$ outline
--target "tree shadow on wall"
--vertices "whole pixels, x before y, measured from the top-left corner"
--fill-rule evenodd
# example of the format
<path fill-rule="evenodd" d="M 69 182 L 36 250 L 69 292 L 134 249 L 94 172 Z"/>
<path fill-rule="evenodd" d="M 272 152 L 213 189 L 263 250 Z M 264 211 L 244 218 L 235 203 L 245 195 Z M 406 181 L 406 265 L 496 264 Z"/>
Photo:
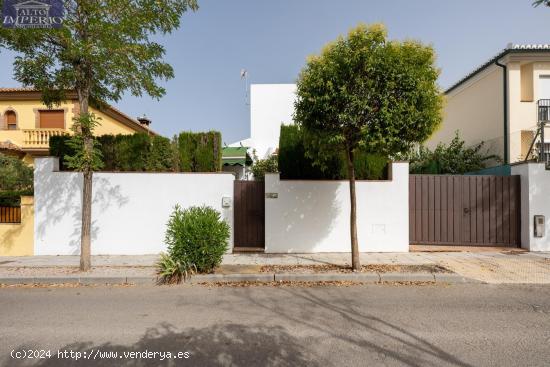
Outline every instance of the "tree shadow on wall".
<path fill-rule="evenodd" d="M 78 255 L 80 251 L 82 207 L 82 174 L 71 172 L 45 172 L 35 171 L 35 236 L 39 241 L 37 245 L 41 247 L 51 245 L 51 238 L 44 244 L 40 243 L 43 238 L 48 239 L 53 232 L 67 230 L 66 218 L 70 217 L 70 223 L 71 233 L 63 233 L 64 244 L 54 244 L 59 247 L 66 245 L 72 255 Z M 91 233 L 92 247 L 100 229 L 93 217 L 99 215 L 113 205 L 121 207 L 128 202 L 128 198 L 123 195 L 119 185 L 114 186 L 104 177 L 94 174 L 93 183 L 93 201 Z"/>
<path fill-rule="evenodd" d="M 280 230 L 275 231 L 275 239 L 270 239 L 277 249 L 285 249 L 281 252 L 302 253 L 309 253 L 321 250 L 318 245 L 324 242 L 334 229 L 335 223 L 333 218 L 338 218 L 342 210 L 340 203 L 337 199 L 340 183 L 336 181 L 304 181 L 282 180 L 279 190 L 279 196 L 287 196 L 285 203 L 280 218 L 273 218 L 272 221 L 282 221 Z"/>
<path fill-rule="evenodd" d="M 314 367 L 320 365 L 310 360 L 314 357 L 305 353 L 306 347 L 302 346 L 299 340 L 290 335 L 281 327 L 247 326 L 233 324 L 217 325 L 200 329 L 191 328 L 179 333 L 173 326 L 165 323 L 156 328 L 149 329 L 140 340 L 132 345 L 124 345 L 108 343 L 99 344 L 87 343 L 75 343 L 62 346 L 59 350 L 79 352 L 83 355 L 92 356 L 88 359 L 59 359 L 56 354 L 50 359 L 39 360 L 37 366 L 167 366 L 183 365 L 204 366 L 307 366 Z M 189 359 L 169 359 L 135 358 L 93 359 L 96 351 L 107 352 L 116 352 L 119 356 L 129 352 L 169 352 L 173 354 L 180 352 L 189 352 Z M 21 345 L 15 350 L 34 349 L 28 345 Z M 22 362 L 16 366 L 25 366 Z"/>

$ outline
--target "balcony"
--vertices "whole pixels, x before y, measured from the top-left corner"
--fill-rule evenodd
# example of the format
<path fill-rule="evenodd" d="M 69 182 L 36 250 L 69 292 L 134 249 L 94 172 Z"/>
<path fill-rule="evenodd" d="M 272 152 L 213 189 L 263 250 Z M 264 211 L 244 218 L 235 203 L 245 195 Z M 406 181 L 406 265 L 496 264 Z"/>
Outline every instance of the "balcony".
<path fill-rule="evenodd" d="M 22 129 L 23 136 L 22 147 L 23 149 L 36 150 L 40 150 L 49 149 L 49 141 L 50 137 L 55 136 L 59 136 L 68 134 L 67 130 L 62 129 L 48 128 L 40 128 L 38 129 Z"/>
<path fill-rule="evenodd" d="M 550 123 L 550 99 L 541 99 L 537 101 L 538 109 L 538 120 L 539 122 Z"/>

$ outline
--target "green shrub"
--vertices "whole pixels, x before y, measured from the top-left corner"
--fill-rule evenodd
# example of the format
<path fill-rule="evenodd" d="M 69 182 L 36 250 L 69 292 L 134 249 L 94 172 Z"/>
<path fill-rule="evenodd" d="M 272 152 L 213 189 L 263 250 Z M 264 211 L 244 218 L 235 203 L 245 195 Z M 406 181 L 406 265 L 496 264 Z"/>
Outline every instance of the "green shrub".
<path fill-rule="evenodd" d="M 355 151 L 355 161 L 354 163 L 356 178 L 363 180 L 380 180 L 387 179 L 388 165 L 389 160 L 387 156 L 375 153 L 366 153 L 362 151 Z M 341 178 L 347 178 L 347 166 L 343 157 L 341 161 L 342 171 Z"/>
<path fill-rule="evenodd" d="M 276 155 L 271 155 L 265 159 L 258 159 L 256 155 L 255 150 L 253 153 L 254 158 L 254 162 L 251 167 L 251 171 L 253 175 L 254 180 L 259 181 L 263 181 L 265 178 L 265 173 L 274 173 L 278 172 L 278 159 Z"/>
<path fill-rule="evenodd" d="M 230 235 L 230 227 L 221 217 L 220 213 L 214 209 L 206 206 L 198 207 L 191 207 L 183 210 L 177 205 L 171 215 L 167 225 L 167 230 L 165 236 L 165 242 L 168 247 L 168 255 L 175 262 L 188 269 L 192 267 L 199 273 L 211 272 L 221 263 L 223 256 L 226 252 Z"/>
<path fill-rule="evenodd" d="M 0 206 L 20 206 L 20 195 L 33 195 L 33 169 L 25 164 L 23 161 L 16 157 L 0 153 Z"/>
<path fill-rule="evenodd" d="M 325 158 L 323 167 L 313 164 L 313 160 L 307 156 L 305 146 L 305 134 L 299 126 L 295 125 L 281 125 L 278 159 L 278 167 L 282 179 L 300 179 L 304 180 L 313 179 L 338 180 L 346 179 L 348 174 L 346 159 L 343 153 L 336 153 Z M 359 149 L 355 151 L 355 173 L 357 179 L 379 180 L 387 178 L 388 158 L 384 155 L 373 153 L 367 153 Z M 321 144 L 318 149 L 324 149 Z"/>
<path fill-rule="evenodd" d="M 341 163 L 341 159 L 338 155 L 328 159 L 325 163 L 326 167 L 323 169 L 317 165 L 314 165 L 312 159 L 306 155 L 303 137 L 303 133 L 297 125 L 282 125 L 280 132 L 278 160 L 278 166 L 282 179 L 341 179 L 341 173 L 340 169 Z"/>
<path fill-rule="evenodd" d="M 191 277 L 192 274 L 196 273 L 196 269 L 193 264 L 190 263 L 185 260 L 172 258 L 171 256 L 165 253 L 161 253 L 160 258 L 156 265 L 157 269 L 157 275 L 159 276 L 158 283 L 161 284 L 166 284 L 179 283 Z"/>
<path fill-rule="evenodd" d="M 421 146 L 404 157 L 403 158 L 410 161 L 410 173 L 417 174 L 463 174 L 487 168 L 488 163 L 501 161 L 500 157 L 496 155 L 488 153 L 484 148 L 484 141 L 471 147 L 466 147 L 465 143 L 460 137 L 457 130 L 454 138 L 448 145 L 440 143 L 433 151 L 425 147 Z"/>

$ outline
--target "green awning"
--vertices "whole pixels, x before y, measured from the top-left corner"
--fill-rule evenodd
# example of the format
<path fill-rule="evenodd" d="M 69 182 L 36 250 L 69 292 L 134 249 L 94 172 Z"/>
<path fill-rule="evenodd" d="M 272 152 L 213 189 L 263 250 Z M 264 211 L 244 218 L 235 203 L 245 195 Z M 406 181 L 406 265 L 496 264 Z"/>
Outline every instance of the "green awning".
<path fill-rule="evenodd" d="M 238 165 L 243 166 L 252 164 L 252 158 L 248 155 L 247 150 L 249 148 L 243 147 L 224 147 L 222 150 L 222 165 L 229 165 L 233 166 Z"/>

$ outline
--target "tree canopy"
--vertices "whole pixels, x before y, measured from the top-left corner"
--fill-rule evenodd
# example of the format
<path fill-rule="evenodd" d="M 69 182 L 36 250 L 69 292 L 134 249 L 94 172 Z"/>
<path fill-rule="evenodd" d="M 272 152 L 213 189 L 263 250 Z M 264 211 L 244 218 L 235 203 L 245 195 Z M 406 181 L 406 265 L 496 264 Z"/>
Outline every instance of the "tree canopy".
<path fill-rule="evenodd" d="M 150 38 L 157 34 L 166 34 L 179 27 L 181 15 L 188 9 L 197 10 L 197 0 L 102 0 L 98 1 L 86 0 L 63 1 L 65 18 L 62 27 L 58 29 L 17 29 L 0 28 L 0 46 L 16 51 L 17 55 L 14 62 L 15 78 L 25 86 L 31 86 L 43 92 L 44 101 L 49 104 L 63 100 L 67 90 L 75 91 L 89 89 L 89 96 L 92 103 L 102 103 L 119 100 L 126 91 L 139 97 L 145 93 L 157 99 L 165 94 L 165 90 L 157 81 L 171 79 L 174 75 L 173 68 L 162 59 L 166 51 L 163 46 Z"/>
<path fill-rule="evenodd" d="M 319 56 L 311 56 L 299 77 L 295 119 L 310 132 L 323 136 L 323 146 L 338 145 L 340 150 L 348 144 L 352 150 L 360 146 L 371 152 L 393 154 L 407 151 L 410 147 L 427 139 L 441 122 L 442 95 L 436 83 L 439 73 L 435 65 L 435 54 L 432 48 L 415 41 L 388 41 L 385 26 L 378 24 L 370 26 L 360 25 L 350 31 L 347 38 L 341 37 L 325 46 Z M 314 145 L 312 153 L 317 156 L 320 151 Z"/>
<path fill-rule="evenodd" d="M 355 154 L 359 148 L 367 153 L 390 155 L 407 152 L 413 146 L 426 140 L 441 122 L 442 95 L 437 85 L 438 70 L 435 66 L 435 54 L 432 48 L 411 40 L 401 42 L 388 40 L 385 26 L 378 24 L 368 26 L 362 24 L 350 31 L 346 37 L 341 37 L 325 46 L 319 55 L 310 57 L 300 75 L 297 85 L 297 99 L 295 103 L 295 120 L 306 132 L 306 149 L 315 164 L 325 166 L 329 158 L 334 156 L 333 151 L 344 151 L 347 162 L 351 204 L 350 213 L 350 227 L 353 270 L 360 270 L 356 217 L 355 178 Z"/>

